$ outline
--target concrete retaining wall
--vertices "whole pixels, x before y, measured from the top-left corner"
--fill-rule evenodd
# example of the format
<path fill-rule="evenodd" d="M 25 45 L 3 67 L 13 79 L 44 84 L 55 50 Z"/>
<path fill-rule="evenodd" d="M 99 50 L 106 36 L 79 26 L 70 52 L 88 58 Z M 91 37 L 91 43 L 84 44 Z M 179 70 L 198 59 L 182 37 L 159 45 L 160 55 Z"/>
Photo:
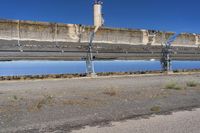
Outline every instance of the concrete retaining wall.
<path fill-rule="evenodd" d="M 192 34 L 182 33 L 181 35 L 180 33 L 180 37 L 179 35 L 173 44 L 176 45 L 181 45 L 185 46 L 186 45 L 191 45 L 189 46 L 194 45 L 196 44 L 197 46 L 197 41 L 198 41 L 196 37 L 198 36 L 196 34 Z"/>
<path fill-rule="evenodd" d="M 93 27 L 71 24 L 60 24 L 52 23 L 38 22 L 26 21 L 4 20 L 0 20 L 0 39 L 7 40 L 28 40 L 41 41 L 45 41 L 72 42 L 88 42 L 90 33 L 94 28 Z M 153 36 L 152 32 L 154 31 L 148 30 L 140 30 L 128 29 L 106 28 L 101 28 L 97 33 L 94 40 L 94 43 L 100 43 L 119 44 L 142 45 L 161 45 L 161 43 L 165 41 L 172 35 L 173 35 L 173 32 L 160 32 L 155 36 Z M 173 45 L 178 46 L 197 46 L 200 42 L 200 35 L 183 33 L 177 39 L 174 43 Z"/>

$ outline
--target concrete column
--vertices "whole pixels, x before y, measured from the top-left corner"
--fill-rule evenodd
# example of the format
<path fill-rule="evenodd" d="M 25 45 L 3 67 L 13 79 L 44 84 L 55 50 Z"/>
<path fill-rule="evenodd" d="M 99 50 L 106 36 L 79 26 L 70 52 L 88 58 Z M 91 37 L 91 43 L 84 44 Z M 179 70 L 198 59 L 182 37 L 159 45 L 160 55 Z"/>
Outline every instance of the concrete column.
<path fill-rule="evenodd" d="M 94 4 L 94 26 L 99 27 L 103 25 L 102 9 L 102 6 L 100 2 L 98 2 Z"/>

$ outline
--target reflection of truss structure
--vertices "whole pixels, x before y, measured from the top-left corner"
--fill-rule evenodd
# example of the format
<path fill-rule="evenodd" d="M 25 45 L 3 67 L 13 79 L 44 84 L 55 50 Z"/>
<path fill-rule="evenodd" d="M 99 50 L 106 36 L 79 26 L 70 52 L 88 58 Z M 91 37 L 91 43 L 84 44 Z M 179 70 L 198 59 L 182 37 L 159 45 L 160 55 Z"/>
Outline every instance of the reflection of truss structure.
<path fill-rule="evenodd" d="M 171 71 L 171 55 L 172 51 L 171 46 L 172 44 L 175 40 L 179 34 L 176 34 L 174 35 L 167 40 L 164 44 L 162 49 L 162 53 L 161 60 L 160 60 L 163 71 L 167 71 L 167 72 Z"/>
<path fill-rule="evenodd" d="M 171 69 L 171 59 L 170 55 L 171 51 L 171 46 L 169 45 L 163 45 L 161 58 L 160 63 L 161 61 L 162 70 L 165 71 L 169 72 Z"/>
<path fill-rule="evenodd" d="M 161 65 L 163 71 L 167 71 L 167 72 L 171 71 L 171 55 L 172 51 L 171 46 L 172 44 L 175 40 L 179 34 L 175 34 L 168 39 L 168 40 L 163 43 L 163 45 L 161 53 L 162 54 L 161 57 L 160 61 Z M 158 33 L 158 31 L 152 30 L 153 31 L 149 31 L 149 42 L 151 42 L 147 45 L 152 45 L 150 44 L 154 43 L 156 36 Z"/>

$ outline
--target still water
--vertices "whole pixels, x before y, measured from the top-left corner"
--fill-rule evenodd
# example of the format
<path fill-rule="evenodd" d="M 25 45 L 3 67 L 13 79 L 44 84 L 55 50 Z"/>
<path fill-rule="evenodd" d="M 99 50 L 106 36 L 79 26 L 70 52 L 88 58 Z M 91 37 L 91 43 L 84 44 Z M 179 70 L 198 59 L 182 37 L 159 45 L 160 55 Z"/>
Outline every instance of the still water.
<path fill-rule="evenodd" d="M 84 61 L 7 61 L 3 62 L 0 62 L 0 76 L 4 76 L 25 75 L 36 75 L 55 74 L 69 74 L 80 73 L 84 73 L 86 72 L 86 68 L 85 63 Z M 143 60 L 137 61 L 122 61 L 118 60 L 116 61 L 95 61 L 94 64 L 96 73 L 97 72 L 132 72 L 137 71 L 156 70 L 161 70 L 160 62 L 158 61 L 147 61 Z M 174 61 L 173 60 L 172 65 L 173 70 L 180 69 L 200 69 L 200 61 Z"/>

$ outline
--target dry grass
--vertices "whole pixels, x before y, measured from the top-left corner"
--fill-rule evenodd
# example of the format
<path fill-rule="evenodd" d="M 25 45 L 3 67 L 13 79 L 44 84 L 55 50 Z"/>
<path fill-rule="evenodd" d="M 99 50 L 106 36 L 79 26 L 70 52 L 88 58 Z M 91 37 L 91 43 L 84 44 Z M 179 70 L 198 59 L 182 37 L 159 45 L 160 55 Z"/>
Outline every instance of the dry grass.
<path fill-rule="evenodd" d="M 46 96 L 42 99 L 39 101 L 38 102 L 36 105 L 37 108 L 40 109 L 45 105 L 47 105 L 51 104 L 51 102 L 53 98 L 52 96 L 47 96 L 49 95 Z"/>
<path fill-rule="evenodd" d="M 176 90 L 181 90 L 184 89 L 180 86 L 176 84 L 178 83 L 168 83 L 165 87 L 165 89 Z"/>
<path fill-rule="evenodd" d="M 72 99 L 74 100 L 70 99 L 65 99 L 67 100 L 63 100 L 63 104 L 66 105 L 86 105 L 88 103 L 86 101 L 82 100 Z"/>
<path fill-rule="evenodd" d="M 108 88 L 103 91 L 103 94 L 110 96 L 116 96 L 120 94 L 119 90 L 115 88 L 111 87 L 112 88 Z"/>
<path fill-rule="evenodd" d="M 91 99 L 85 98 L 83 99 L 68 99 L 62 100 L 62 103 L 65 105 L 78 106 L 82 106 L 91 107 L 99 105 L 104 104 L 104 101 L 99 99 Z"/>
<path fill-rule="evenodd" d="M 18 98 L 15 94 L 13 97 L 14 100 L 18 100 Z"/>
<path fill-rule="evenodd" d="M 187 87 L 197 87 L 198 83 L 197 83 L 194 81 L 189 81 L 186 83 Z"/>
<path fill-rule="evenodd" d="M 53 96 L 47 95 L 45 95 L 42 99 L 38 100 L 35 104 L 28 109 L 30 111 L 36 111 L 40 110 L 43 106 L 48 105 L 52 105 L 53 101 Z"/>
<path fill-rule="evenodd" d="M 161 107 L 159 106 L 155 106 L 150 109 L 152 112 L 160 112 L 161 111 Z"/>

